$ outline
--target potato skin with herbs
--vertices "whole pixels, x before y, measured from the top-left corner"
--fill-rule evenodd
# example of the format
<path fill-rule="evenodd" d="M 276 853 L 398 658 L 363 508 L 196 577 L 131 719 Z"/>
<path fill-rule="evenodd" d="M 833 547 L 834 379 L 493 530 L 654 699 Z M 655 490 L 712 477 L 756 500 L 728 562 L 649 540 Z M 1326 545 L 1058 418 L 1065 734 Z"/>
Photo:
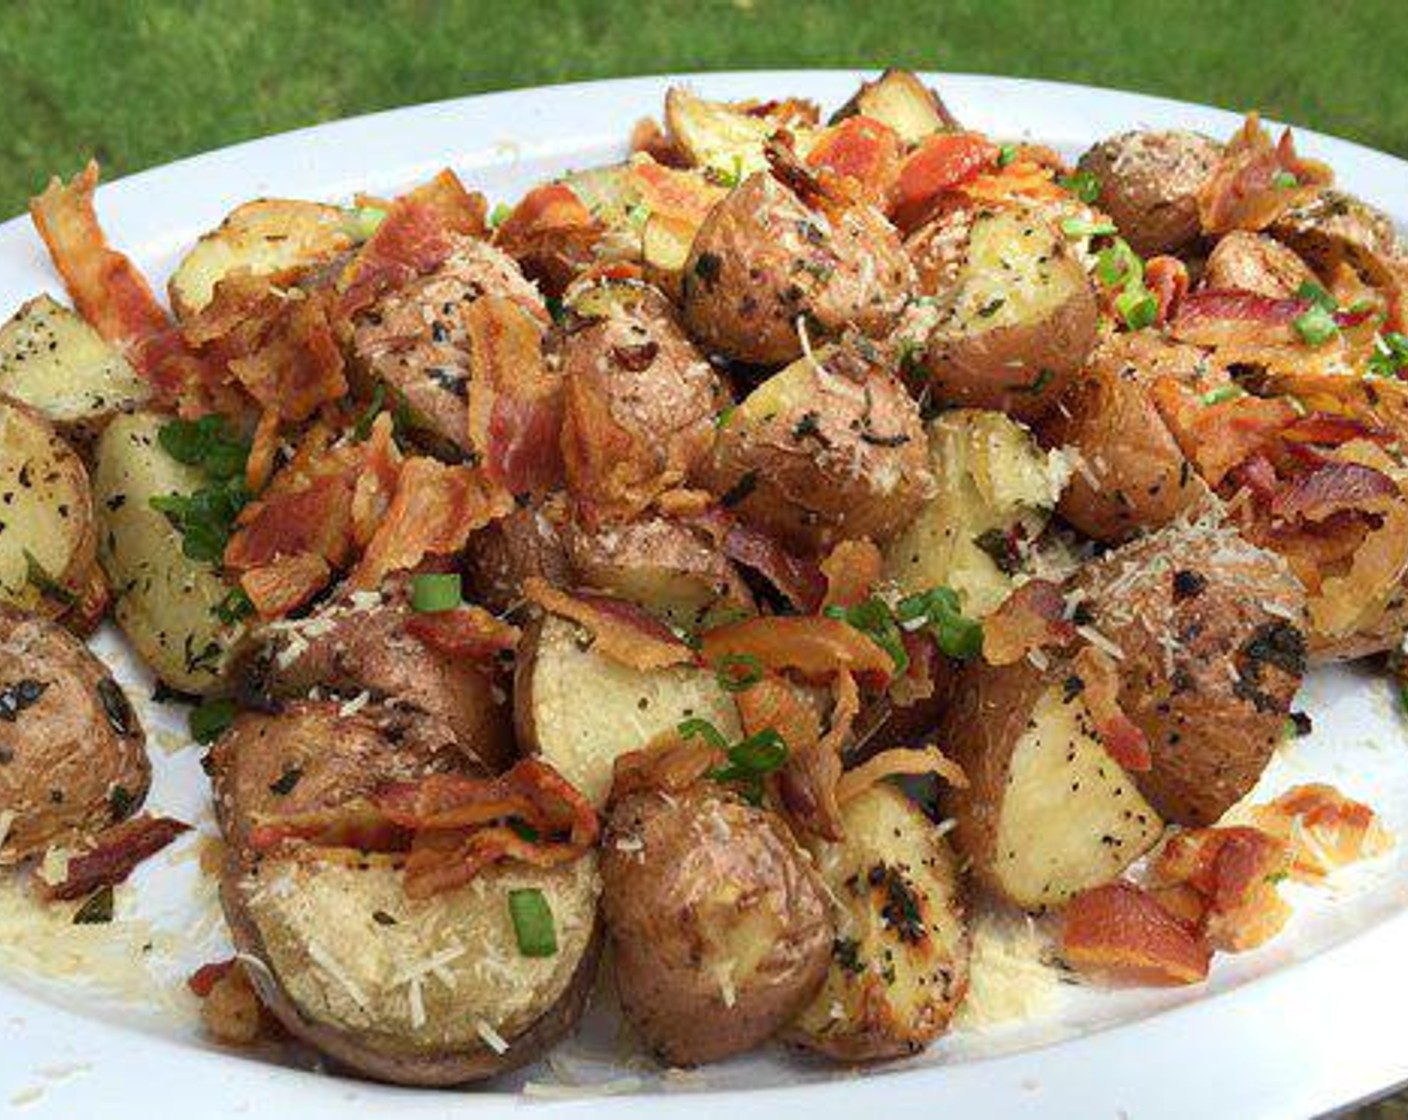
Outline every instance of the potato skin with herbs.
<path fill-rule="evenodd" d="M 933 488 L 927 444 L 917 405 L 899 381 L 870 359 L 864 346 L 855 342 L 817 351 L 813 357 L 798 360 L 760 385 L 730 414 L 720 428 L 709 475 L 709 487 L 733 513 L 775 534 L 798 551 L 824 553 L 840 540 L 867 537 L 883 543 L 904 529 Z"/>
<path fill-rule="evenodd" d="M 653 1053 L 673 1065 L 698 1065 L 748 1050 L 786 1024 L 821 985 L 830 959 L 833 931 L 822 887 L 782 820 L 767 810 L 748 805 L 720 787 L 699 786 L 670 797 L 651 791 L 631 794 L 613 805 L 602 847 L 603 904 L 623 1013 Z"/>
<path fill-rule="evenodd" d="M 144 800 L 151 777 L 143 729 L 125 694 L 106 668 L 81 642 L 57 624 L 0 604 L 0 821 L 0 866 L 42 853 L 48 845 L 69 843 L 124 819 Z"/>
<path fill-rule="evenodd" d="M 1201 234 L 1196 195 L 1222 155 L 1220 143 L 1194 132 L 1171 130 L 1166 131 L 1132 131 L 1113 136 L 1093 146 L 1079 160 L 1079 169 L 1093 173 L 1100 185 L 1098 205 L 1111 217 L 1122 235 L 1142 257 L 1176 252 L 1189 246 Z"/>
<path fill-rule="evenodd" d="M 766 172 L 757 172 L 715 206 L 696 235 L 683 276 L 683 319 L 688 332 L 709 350 L 740 361 L 773 366 L 795 360 L 804 352 L 798 325 L 816 345 L 851 326 L 867 336 L 882 337 L 893 325 L 913 281 L 912 269 L 893 228 L 876 210 L 864 204 L 852 206 L 830 220 L 806 205 L 791 189 Z"/>
<path fill-rule="evenodd" d="M 835 844 L 820 842 L 811 845 L 818 871 L 837 905 L 836 930 L 826 982 L 788 1030 L 787 1039 L 841 1061 L 870 1061 L 916 1054 L 944 1032 L 966 992 L 970 949 L 958 862 L 945 839 L 923 813 L 896 788 L 883 781 L 855 797 L 843 807 L 844 840 Z"/>
<path fill-rule="evenodd" d="M 1209 826 L 1254 786 L 1285 732 L 1285 721 L 1306 667 L 1305 593 L 1281 557 L 1248 543 L 1233 528 L 1171 527 L 1121 548 L 1086 566 L 1074 580 L 1095 629 L 1119 648 L 1120 708 L 1147 735 L 1153 768 L 1133 776 L 1145 798 L 1172 823 Z"/>
<path fill-rule="evenodd" d="M 159 446 L 158 433 L 167 419 L 153 412 L 119 416 L 108 425 L 96 448 L 93 487 L 99 530 L 99 559 L 114 592 L 114 619 L 145 662 L 163 682 L 182 692 L 204 695 L 229 690 L 234 670 L 248 643 L 244 626 L 225 624 L 215 612 L 231 590 L 212 565 L 185 557 L 180 533 L 150 504 L 151 498 L 177 493 L 190 494 L 204 483 L 199 471 L 176 462 Z"/>
<path fill-rule="evenodd" d="M 940 230 L 922 229 L 909 242 L 919 264 L 925 297 L 910 303 L 896 332 L 908 379 L 942 405 L 1001 410 L 1016 419 L 1030 421 L 1047 413 L 1082 366 L 1097 341 L 1098 309 L 1089 279 L 1063 233 L 1034 207 L 965 209 L 936 218 Z"/>
<path fill-rule="evenodd" d="M 1055 661 L 1040 671 L 1027 660 L 1002 667 L 975 661 L 957 674 L 935 738 L 964 770 L 971 785 L 943 790 L 943 810 L 957 822 L 951 835 L 956 848 L 985 887 L 1023 909 L 1038 910 L 1063 904 L 1083 889 L 1111 881 L 1159 840 L 1164 823 L 1120 766 L 1106 753 L 1065 661 Z"/>

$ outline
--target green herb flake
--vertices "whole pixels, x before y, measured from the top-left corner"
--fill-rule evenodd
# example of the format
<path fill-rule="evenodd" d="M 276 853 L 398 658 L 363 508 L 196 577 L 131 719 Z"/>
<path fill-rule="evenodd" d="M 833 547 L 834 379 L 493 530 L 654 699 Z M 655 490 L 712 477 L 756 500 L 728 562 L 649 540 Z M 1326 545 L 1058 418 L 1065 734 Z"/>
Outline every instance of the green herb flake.
<path fill-rule="evenodd" d="M 109 792 L 109 804 L 110 814 L 113 821 L 120 821 L 125 820 L 136 806 L 136 799 L 131 792 L 121 785 L 114 785 Z"/>
<path fill-rule="evenodd" d="M 762 803 L 763 779 L 782 767 L 788 756 L 786 743 L 774 728 L 765 728 L 726 748 L 727 763 L 707 772 L 705 776 L 717 782 L 740 784 L 746 800 L 755 806 Z"/>
<path fill-rule="evenodd" d="M 497 229 L 506 223 L 513 213 L 513 207 L 504 202 L 500 201 L 494 207 L 489 216 L 489 224 L 491 228 Z"/>
<path fill-rule="evenodd" d="M 541 890 L 534 888 L 510 890 L 508 897 L 508 906 L 520 952 L 526 957 L 535 958 L 551 957 L 557 953 L 558 947 L 553 915 L 547 899 Z"/>
<path fill-rule="evenodd" d="M 1008 166 L 1016 160 L 1018 155 L 1018 149 L 1016 145 L 1008 143 L 1001 145 L 997 159 L 997 168 L 1004 168 Z"/>
<path fill-rule="evenodd" d="M 303 768 L 296 766 L 286 765 L 280 777 L 268 785 L 270 793 L 283 797 L 293 791 L 303 776 Z"/>
<path fill-rule="evenodd" d="M 1319 346 L 1325 344 L 1338 335 L 1339 328 L 1332 312 L 1318 304 L 1314 304 L 1294 319 L 1293 325 L 1297 333 L 1304 342 L 1311 346 Z"/>
<path fill-rule="evenodd" d="M 37 558 L 27 548 L 22 550 L 26 565 L 26 582 L 47 599 L 65 606 L 72 606 L 77 602 L 77 595 L 54 578 Z"/>
<path fill-rule="evenodd" d="M 1365 371 L 1368 376 L 1379 377 L 1401 377 L 1408 372 L 1408 336 L 1398 332 L 1389 332 L 1376 338 L 1374 352 L 1370 357 Z"/>
<path fill-rule="evenodd" d="M 701 738 L 710 746 L 723 751 L 728 751 L 728 741 L 713 723 L 701 717 L 694 717 L 680 722 L 676 728 L 677 733 L 684 739 Z"/>
<path fill-rule="evenodd" d="M 948 587 L 936 587 L 927 591 L 908 596 L 900 601 L 895 610 L 895 618 L 905 629 L 927 629 L 934 637 L 942 653 L 955 660 L 971 660 L 981 654 L 983 638 L 982 623 L 963 616 L 957 594 Z"/>
<path fill-rule="evenodd" d="M 1098 201 L 1101 191 L 1101 185 L 1097 176 L 1091 171 L 1082 169 L 1074 172 L 1070 175 L 1062 177 L 1057 180 L 1060 186 L 1074 195 L 1086 204 L 1093 204 Z"/>
<path fill-rule="evenodd" d="M 1339 308 L 1336 299 L 1321 285 L 1313 281 L 1308 280 L 1301 283 L 1296 292 L 1297 298 L 1308 303 L 1313 306 L 1322 308 L 1332 314 Z"/>
<path fill-rule="evenodd" d="M 1272 176 L 1271 185 L 1278 189 L 1293 189 L 1301 185 L 1297 177 L 1289 171 L 1281 170 Z"/>
<path fill-rule="evenodd" d="M 1117 228 L 1113 223 L 1106 221 L 1094 221 L 1071 217 L 1062 220 L 1061 229 L 1063 233 L 1072 238 L 1110 236 L 1117 234 Z"/>
<path fill-rule="evenodd" d="M 1137 286 L 1131 283 L 1115 298 L 1115 308 L 1130 330 L 1135 331 L 1151 326 L 1156 322 L 1158 315 L 1158 302 L 1156 296 L 1148 289 L 1141 284 Z"/>
<path fill-rule="evenodd" d="M 440 613 L 457 609 L 462 603 L 462 581 L 459 573 L 421 573 L 413 576 L 411 582 L 411 607 L 419 613 Z"/>
<path fill-rule="evenodd" d="M 190 712 L 188 723 L 190 734 L 195 741 L 202 744 L 208 744 L 217 740 L 232 723 L 237 713 L 235 701 L 225 698 L 206 700 Z"/>
<path fill-rule="evenodd" d="M 77 925 L 106 924 L 113 920 L 114 912 L 114 892 L 111 885 L 101 887 L 86 899 L 73 916 L 72 923 Z"/>
<path fill-rule="evenodd" d="M 888 605 L 878 597 L 873 595 L 866 600 L 849 608 L 834 604 L 824 611 L 826 616 L 845 622 L 862 633 L 887 653 L 893 663 L 895 677 L 903 674 L 909 667 L 909 657 L 904 645 L 902 633 Z"/>
<path fill-rule="evenodd" d="M 381 207 L 369 206 L 357 206 L 344 209 L 342 223 L 344 232 L 355 241 L 364 242 L 370 239 L 375 233 L 387 216 L 387 211 Z"/>
<path fill-rule="evenodd" d="M 211 608 L 211 612 L 218 620 L 227 625 L 234 625 L 253 614 L 255 609 L 252 602 L 242 587 L 237 585 L 231 588 L 227 594 Z"/>
<path fill-rule="evenodd" d="M 1216 405 L 1240 399 L 1248 395 L 1241 387 L 1234 384 L 1226 384 L 1204 393 L 1201 398 L 1203 404 L 1209 406 Z"/>

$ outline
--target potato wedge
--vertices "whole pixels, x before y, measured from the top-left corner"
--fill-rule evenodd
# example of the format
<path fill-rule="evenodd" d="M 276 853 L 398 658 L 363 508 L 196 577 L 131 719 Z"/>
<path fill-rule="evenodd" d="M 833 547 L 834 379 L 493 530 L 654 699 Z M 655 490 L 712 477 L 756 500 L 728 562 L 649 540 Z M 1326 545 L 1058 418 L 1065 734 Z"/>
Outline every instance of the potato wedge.
<path fill-rule="evenodd" d="M 911 71 L 888 68 L 876 81 L 864 83 L 855 95 L 831 117 L 832 124 L 853 116 L 865 116 L 891 127 L 905 144 L 916 144 L 935 132 L 950 131 L 958 127 L 958 123 L 949 112 L 935 91 L 928 87 Z"/>
<path fill-rule="evenodd" d="M 752 106 L 707 100 L 677 85 L 667 92 L 665 104 L 665 125 L 669 141 L 694 166 L 702 168 L 733 184 L 741 183 L 748 176 L 767 167 L 764 145 L 771 136 L 784 127 L 795 133 L 815 126 L 818 117 L 811 103 L 788 100 L 757 107 L 764 111 L 748 112 Z"/>
<path fill-rule="evenodd" d="M 611 788 L 615 758 L 643 747 L 653 738 L 676 727 L 683 720 L 696 717 L 709 720 L 731 741 L 741 733 L 734 698 L 721 688 L 711 670 L 684 666 L 644 673 L 619 664 L 592 649 L 587 633 L 568 620 L 549 614 L 528 628 L 520 647 L 515 683 L 515 728 L 522 749 L 541 756 L 599 808 L 605 804 Z"/>
<path fill-rule="evenodd" d="M 255 275 L 266 275 L 319 265 L 354 247 L 355 241 L 345 211 L 335 206 L 302 200 L 260 199 L 241 204 L 228 215 L 219 227 L 203 236 L 177 266 L 168 283 L 168 293 L 173 310 L 179 318 L 186 319 L 203 309 L 210 301 L 219 280 L 238 270 L 246 270 Z"/>
<path fill-rule="evenodd" d="M 93 485 L 99 530 L 99 559 L 115 595 L 114 617 L 143 660 L 162 681 L 178 691 L 206 695 L 227 689 L 236 660 L 248 641 L 244 626 L 223 623 L 215 611 L 232 589 L 212 566 L 185 557 L 179 532 L 149 503 L 153 497 L 194 491 L 203 483 L 199 471 L 176 462 L 161 449 L 157 435 L 166 418 L 147 411 L 118 416 L 108 426 L 96 447 Z"/>
<path fill-rule="evenodd" d="M 597 916 L 598 879 L 596 854 L 547 869 L 503 862 L 481 871 L 469 885 L 425 900 L 407 899 L 400 869 L 383 862 L 340 859 L 305 847 L 287 853 L 268 857 L 247 874 L 232 862 L 222 882 L 222 901 L 236 947 L 259 963 L 247 970 L 261 999 L 288 1031 L 354 1071 L 381 1080 L 410 1085 L 453 1085 L 482 1079 L 529 1062 L 572 1028 L 592 987 L 600 940 Z M 520 951 L 508 902 L 513 891 L 539 891 L 551 911 L 558 949 L 551 956 L 529 957 Z"/>
<path fill-rule="evenodd" d="M 916 1054 L 944 1032 L 966 993 L 970 944 L 965 920 L 958 861 L 931 821 L 897 788 L 882 782 L 854 798 L 843 807 L 844 841 L 834 844 L 819 842 L 812 847 L 816 865 L 837 908 L 837 931 L 826 981 L 787 1032 L 788 1039 L 842 1061 L 867 1061 Z"/>
<path fill-rule="evenodd" d="M 150 387 L 115 347 L 105 341 L 81 317 L 45 294 L 26 302 L 0 330 L 0 394 L 20 401 L 42 414 L 63 435 L 81 447 L 92 442 L 114 414 L 140 407 L 150 398 Z"/>
<path fill-rule="evenodd" d="M 1035 540 L 1045 526 L 1070 472 L 1060 455 L 1042 452 L 1026 429 L 1001 413 L 962 409 L 945 412 L 928 425 L 930 466 L 937 483 L 934 496 L 922 506 L 912 524 L 885 549 L 886 574 L 906 593 L 917 593 L 941 586 L 955 590 L 966 615 L 980 618 L 997 608 L 1013 589 L 1022 551 L 1015 544 Z M 991 546 L 997 540 L 1015 543 L 1010 554 Z"/>
<path fill-rule="evenodd" d="M 1017 419 L 1034 420 L 1049 410 L 1082 366 L 1097 342 L 1098 310 L 1091 283 L 1066 237 L 1035 208 L 1016 207 L 951 214 L 934 219 L 945 228 L 956 223 L 951 240 L 961 263 L 951 270 L 921 264 L 921 273 L 939 274 L 944 282 L 908 308 L 897 330 L 908 374 L 941 404 L 1001 410 Z M 919 230 L 910 242 L 934 243 L 933 230 Z"/>
<path fill-rule="evenodd" d="M 34 408 L 0 397 L 0 601 L 53 619 L 65 615 L 85 594 L 95 560 L 98 539 L 93 497 L 87 472 L 79 458 Z"/>
<path fill-rule="evenodd" d="M 1069 669 L 1058 663 L 1041 672 L 1024 660 L 1002 668 L 979 663 L 968 666 L 955 681 L 953 699 L 940 722 L 936 738 L 964 769 L 971 784 L 967 789 L 945 789 L 942 805 L 955 821 L 954 842 L 984 886 L 1029 911 L 1061 905 L 1082 889 L 1111 881 L 1159 840 L 1164 823 L 1095 735 L 1091 718 L 1077 690 L 1068 685 Z"/>

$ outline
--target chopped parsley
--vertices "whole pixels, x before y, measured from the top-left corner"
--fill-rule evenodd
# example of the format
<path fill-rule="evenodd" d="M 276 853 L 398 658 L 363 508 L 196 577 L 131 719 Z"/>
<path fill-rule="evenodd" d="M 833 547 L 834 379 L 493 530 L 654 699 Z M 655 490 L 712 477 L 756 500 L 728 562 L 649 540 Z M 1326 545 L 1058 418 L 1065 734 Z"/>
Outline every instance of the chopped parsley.
<path fill-rule="evenodd" d="M 1058 178 L 1058 184 L 1084 202 L 1088 204 L 1094 204 L 1099 198 L 1101 191 L 1100 182 L 1093 172 L 1082 169 L 1074 172 L 1070 175 Z"/>
<path fill-rule="evenodd" d="M 250 444 L 231 433 L 223 416 L 209 415 L 194 421 L 172 420 L 159 429 L 158 441 L 163 450 L 179 463 L 201 469 L 207 483 L 188 494 L 174 493 L 150 498 L 150 507 L 164 514 L 181 535 L 183 554 L 191 559 L 211 563 L 219 562 L 229 541 L 234 521 L 250 498 L 244 484 L 244 473 Z"/>
<path fill-rule="evenodd" d="M 237 709 L 233 700 L 223 698 L 208 700 L 193 709 L 189 716 L 188 723 L 190 734 L 195 741 L 202 744 L 208 744 L 218 739 L 234 720 Z"/>

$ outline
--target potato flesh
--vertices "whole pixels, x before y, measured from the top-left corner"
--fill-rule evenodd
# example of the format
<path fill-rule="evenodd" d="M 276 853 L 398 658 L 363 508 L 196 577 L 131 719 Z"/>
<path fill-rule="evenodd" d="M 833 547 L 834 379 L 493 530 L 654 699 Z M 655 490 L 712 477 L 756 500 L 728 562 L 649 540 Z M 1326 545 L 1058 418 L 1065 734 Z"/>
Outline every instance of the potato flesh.
<path fill-rule="evenodd" d="M 665 115 L 668 132 L 695 166 L 714 169 L 740 182 L 753 173 L 768 168 L 763 146 L 775 130 L 774 124 L 764 117 L 751 116 L 722 103 L 702 99 L 680 87 L 674 87 L 667 93 Z"/>
<path fill-rule="evenodd" d="M 973 225 L 958 289 L 952 297 L 950 316 L 944 324 L 960 333 L 983 332 L 1042 320 L 1074 296 L 1084 281 L 1083 273 L 1061 246 L 1054 243 L 1051 229 L 1033 216 L 1019 211 L 981 216 Z"/>
<path fill-rule="evenodd" d="M 842 1059 L 862 1060 L 903 1055 L 920 1050 L 945 1029 L 966 991 L 969 947 L 957 861 L 945 840 L 921 811 L 894 787 L 882 782 L 856 797 L 844 807 L 845 841 L 836 844 L 818 843 L 812 848 L 818 870 L 837 904 L 837 943 L 824 985 L 793 1025 L 791 1036 L 804 1045 Z M 892 893 L 886 877 L 878 888 L 867 881 L 875 868 L 899 877 L 900 890 L 915 899 L 922 918 L 921 937 L 905 936 L 885 914 Z"/>
<path fill-rule="evenodd" d="M 1013 748 L 997 821 L 990 873 L 1010 900 L 1030 909 L 1061 904 L 1084 888 L 1108 882 L 1155 844 L 1164 825 L 1122 768 L 1111 759 L 1095 735 L 1086 706 L 1076 698 L 1067 703 L 1059 685 L 1044 690 L 1031 710 L 1028 728 Z"/>
<path fill-rule="evenodd" d="M 409 1054 L 438 1054 L 447 1050 L 488 1049 L 488 1031 L 510 1041 L 555 1004 L 569 986 L 593 936 L 600 885 L 594 854 L 558 867 L 541 869 L 518 863 L 494 865 L 465 886 L 423 901 L 406 898 L 401 870 L 380 864 L 362 867 L 343 861 L 306 856 L 264 860 L 256 877 L 244 879 L 239 886 L 273 974 L 304 1017 L 340 1030 L 359 1033 L 379 1050 Z M 558 949 L 551 957 L 526 957 L 520 952 L 508 904 L 510 890 L 541 890 L 552 912 Z"/>
<path fill-rule="evenodd" d="M 114 618 L 148 666 L 171 687 L 198 695 L 218 691 L 225 683 L 244 636 L 244 628 L 225 626 L 214 612 L 231 589 L 211 565 L 184 557 L 180 533 L 149 502 L 155 496 L 191 492 L 203 484 L 201 473 L 170 458 L 158 445 L 158 433 L 166 418 L 150 413 L 135 413 L 115 418 L 97 445 L 93 485 L 99 528 L 98 557 L 115 593 Z"/>
<path fill-rule="evenodd" d="M 892 128 L 904 144 L 916 144 L 935 132 L 946 130 L 946 124 L 939 110 L 936 95 L 923 84 L 918 77 L 909 71 L 892 70 L 886 72 L 880 79 L 863 87 L 855 100 L 857 113 L 878 121 Z"/>
<path fill-rule="evenodd" d="M 583 632 L 567 620 L 551 615 L 544 620 L 533 664 L 530 694 L 532 739 L 540 755 L 578 788 L 599 809 L 610 792 L 616 757 L 644 747 L 656 736 L 674 729 L 684 719 L 701 718 L 711 721 L 730 741 L 741 734 L 735 702 L 718 684 L 714 673 L 688 666 L 645 673 L 617 663 L 583 645 Z"/>
<path fill-rule="evenodd" d="M 922 508 L 915 520 L 886 550 L 886 572 L 908 594 L 946 585 L 957 593 L 965 614 L 980 618 L 998 607 L 1016 585 L 1012 576 L 1001 571 L 992 557 L 974 542 L 989 530 L 1007 531 L 1020 523 L 1030 540 L 1041 533 L 1068 474 L 1063 459 L 1041 451 L 1024 428 L 1000 413 L 977 410 L 953 410 L 938 417 L 929 427 L 932 468 L 938 484 L 936 496 Z"/>
<path fill-rule="evenodd" d="M 77 457 L 40 416 L 0 399 L 0 599 L 24 609 L 38 610 L 47 605 L 43 589 L 31 576 L 31 556 L 46 577 L 70 587 L 93 560 L 93 508 L 85 471 Z"/>
<path fill-rule="evenodd" d="M 30 405 L 59 427 L 87 421 L 142 404 L 150 395 L 150 388 L 115 347 L 106 342 L 81 317 L 44 294 L 26 303 L 0 331 L 0 393 Z"/>

